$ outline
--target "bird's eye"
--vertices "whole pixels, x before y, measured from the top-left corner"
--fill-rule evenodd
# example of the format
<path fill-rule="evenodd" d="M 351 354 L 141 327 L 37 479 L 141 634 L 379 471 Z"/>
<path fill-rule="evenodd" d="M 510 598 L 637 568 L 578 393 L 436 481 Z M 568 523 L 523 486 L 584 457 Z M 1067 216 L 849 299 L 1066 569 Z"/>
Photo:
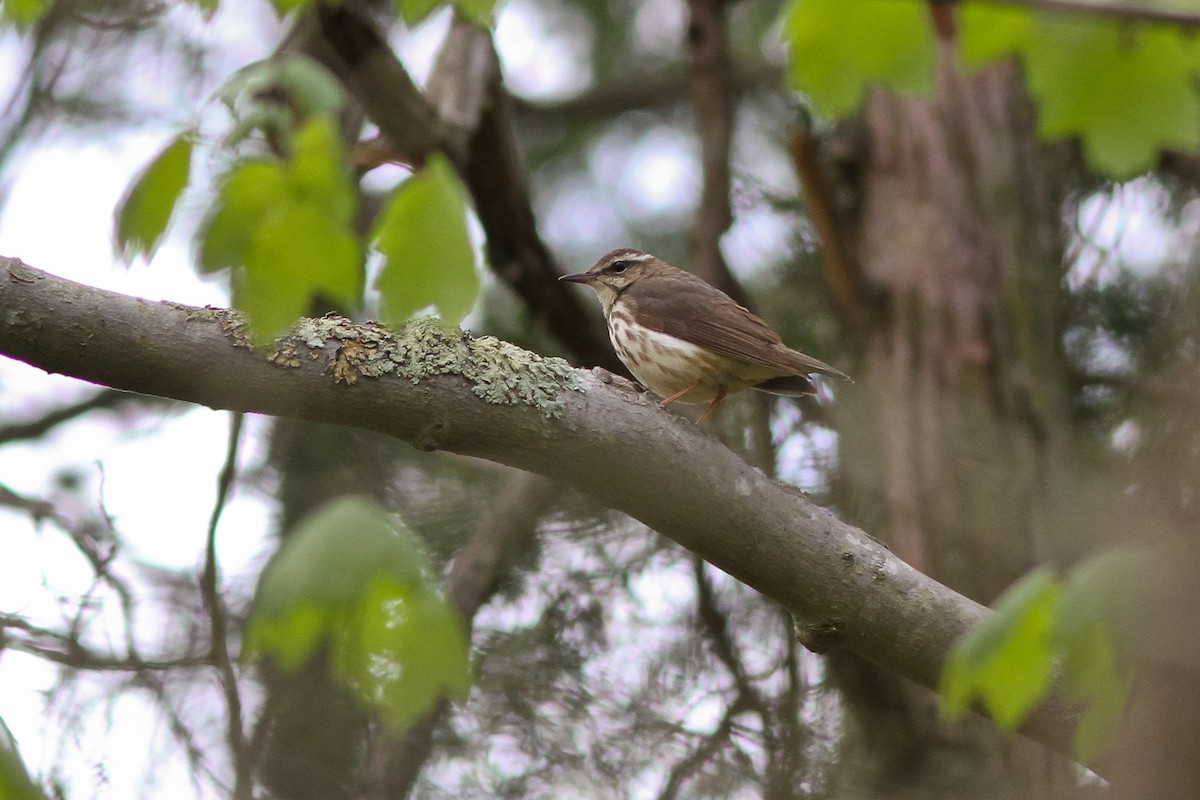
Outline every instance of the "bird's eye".
<path fill-rule="evenodd" d="M 609 271 L 618 274 L 625 272 L 630 265 L 630 262 L 622 260 L 615 262 L 609 266 Z"/>

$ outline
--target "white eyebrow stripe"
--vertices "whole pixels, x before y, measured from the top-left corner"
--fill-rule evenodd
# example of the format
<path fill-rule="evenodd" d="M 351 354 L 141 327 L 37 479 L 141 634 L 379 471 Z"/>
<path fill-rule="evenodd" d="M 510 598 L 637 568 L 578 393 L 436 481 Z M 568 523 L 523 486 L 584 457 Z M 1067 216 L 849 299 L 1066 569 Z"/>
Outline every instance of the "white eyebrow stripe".
<path fill-rule="evenodd" d="M 629 253 L 617 256 L 612 259 L 612 261 L 624 260 L 633 261 L 644 261 L 654 259 L 653 255 L 646 253 Z"/>

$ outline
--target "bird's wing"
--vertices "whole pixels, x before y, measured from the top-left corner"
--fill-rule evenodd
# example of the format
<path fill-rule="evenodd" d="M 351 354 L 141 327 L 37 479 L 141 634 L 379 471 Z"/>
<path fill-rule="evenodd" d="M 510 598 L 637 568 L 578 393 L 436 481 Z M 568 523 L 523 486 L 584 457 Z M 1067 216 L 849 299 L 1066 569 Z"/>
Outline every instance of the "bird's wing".
<path fill-rule="evenodd" d="M 684 279 L 688 285 L 679 287 L 687 291 L 651 293 L 637 298 L 635 315 L 639 324 L 705 348 L 723 356 L 798 374 L 805 374 L 816 371 L 846 378 L 843 373 L 821 361 L 786 347 L 777 333 L 760 318 L 701 280 L 693 277 L 694 282 Z"/>

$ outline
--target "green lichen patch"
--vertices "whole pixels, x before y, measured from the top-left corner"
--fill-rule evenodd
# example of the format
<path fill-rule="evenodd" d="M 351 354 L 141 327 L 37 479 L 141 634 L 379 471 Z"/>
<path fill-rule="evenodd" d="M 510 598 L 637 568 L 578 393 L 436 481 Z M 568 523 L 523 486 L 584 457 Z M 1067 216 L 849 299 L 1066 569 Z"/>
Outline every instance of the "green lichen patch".
<path fill-rule="evenodd" d="M 328 356 L 330 342 L 337 343 L 330 370 L 336 383 L 355 384 L 360 377 L 376 378 L 391 374 L 417 383 L 435 375 L 459 374 L 471 383 L 472 393 L 489 403 L 504 405 L 530 404 L 547 417 L 560 417 L 564 408 L 563 391 L 585 391 L 582 382 L 568 363 L 559 358 L 546 358 L 490 336 L 475 338 L 454 326 L 448 326 L 433 318 L 419 318 L 408 323 L 400 332 L 394 332 L 377 323 L 356 324 L 335 314 L 319 318 L 300 320 L 288 336 L 277 339 L 269 360 L 284 366 L 299 366 L 303 360 Z"/>
<path fill-rule="evenodd" d="M 249 324 L 244 315 L 233 309 L 210 306 L 198 308 L 173 304 L 176 308 L 186 311 L 186 321 L 214 322 L 220 326 L 222 330 L 233 342 L 235 346 L 252 349 L 254 346 Z"/>

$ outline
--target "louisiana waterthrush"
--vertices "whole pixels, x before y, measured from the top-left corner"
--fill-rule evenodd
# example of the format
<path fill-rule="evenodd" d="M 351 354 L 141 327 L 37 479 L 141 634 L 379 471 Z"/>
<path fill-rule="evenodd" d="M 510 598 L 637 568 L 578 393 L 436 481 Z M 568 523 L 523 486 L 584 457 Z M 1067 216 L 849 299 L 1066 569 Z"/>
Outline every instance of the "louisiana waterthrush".
<path fill-rule="evenodd" d="M 817 392 L 808 374 L 818 372 L 850 380 L 844 373 L 819 360 L 787 347 L 767 323 L 705 281 L 652 255 L 624 247 L 608 253 L 586 272 L 561 276 L 560 280 L 586 284 L 596 292 L 604 312 L 611 341 L 619 358 L 642 384 L 663 399 L 660 404 L 664 408 L 674 402 L 710 403 L 698 422 L 703 422 L 729 394 L 750 388 L 787 396 L 813 395 Z"/>

